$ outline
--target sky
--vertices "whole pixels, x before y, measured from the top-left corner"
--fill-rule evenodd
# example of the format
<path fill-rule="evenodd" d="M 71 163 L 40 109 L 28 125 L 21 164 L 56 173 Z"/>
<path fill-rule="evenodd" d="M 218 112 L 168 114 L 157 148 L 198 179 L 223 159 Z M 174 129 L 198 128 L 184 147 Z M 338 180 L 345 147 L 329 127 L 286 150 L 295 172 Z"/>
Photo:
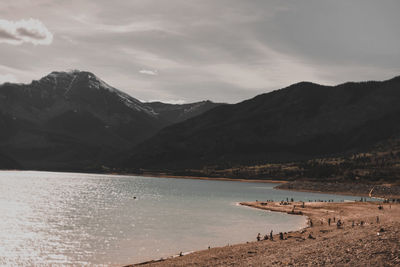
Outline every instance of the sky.
<path fill-rule="evenodd" d="M 207 99 L 218 102 L 234 103 L 302 81 L 308 81 L 330 85 L 342 83 L 347 81 L 384 80 L 400 75 L 400 0 L 326 0 L 157 0 L 14 0 L 0 2 L 0 83 L 7 82 L 29 83 L 42 77 L 53 71 L 83 70 L 92 72 L 109 84 L 143 101 L 159 100 L 172 103 L 194 102 Z"/>

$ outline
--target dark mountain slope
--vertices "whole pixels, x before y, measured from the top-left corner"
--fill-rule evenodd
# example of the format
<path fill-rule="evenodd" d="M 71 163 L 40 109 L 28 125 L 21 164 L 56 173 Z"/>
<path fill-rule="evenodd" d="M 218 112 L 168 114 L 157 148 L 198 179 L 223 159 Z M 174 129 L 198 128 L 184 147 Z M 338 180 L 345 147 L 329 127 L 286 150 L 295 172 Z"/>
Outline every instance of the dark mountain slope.
<path fill-rule="evenodd" d="M 398 77 L 387 81 L 379 82 L 348 83 L 332 87 L 304 82 L 292 85 L 284 89 L 261 95 L 238 104 L 219 106 L 199 116 L 161 130 L 158 134 L 136 147 L 124 162 L 122 167 L 129 168 L 166 169 L 200 168 L 206 165 L 230 166 L 234 164 L 253 164 L 258 162 L 291 161 L 344 153 L 349 151 L 363 149 L 400 132 L 400 78 Z"/>
<path fill-rule="evenodd" d="M 3 153 L 19 162 L 22 167 L 29 169 L 62 170 L 83 170 L 97 168 L 115 154 L 127 149 L 141 142 L 172 122 L 182 119 L 180 115 L 174 118 L 173 114 L 165 117 L 154 110 L 151 106 L 136 99 L 122 92 L 107 84 L 90 72 L 78 71 L 69 72 L 53 72 L 39 80 L 28 84 L 16 84 L 6 83 L 0 86 L 0 149 Z M 196 112 L 187 112 L 188 117 L 196 115 Z M 184 107 L 190 109 L 191 103 Z"/>
<path fill-rule="evenodd" d="M 21 167 L 16 161 L 0 153 L 0 169 L 20 169 Z"/>

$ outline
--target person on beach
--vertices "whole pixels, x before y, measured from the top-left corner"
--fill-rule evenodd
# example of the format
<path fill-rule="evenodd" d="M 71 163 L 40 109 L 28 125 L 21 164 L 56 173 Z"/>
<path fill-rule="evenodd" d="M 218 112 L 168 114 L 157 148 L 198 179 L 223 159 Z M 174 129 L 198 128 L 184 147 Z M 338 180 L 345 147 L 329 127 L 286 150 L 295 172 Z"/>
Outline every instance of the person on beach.
<path fill-rule="evenodd" d="M 313 227 L 313 223 L 311 219 L 309 221 L 310 227 Z"/>
<path fill-rule="evenodd" d="M 356 226 L 355 225 L 354 219 L 352 222 L 352 227 Z"/>
<path fill-rule="evenodd" d="M 328 224 L 330 227 L 331 222 L 331 218 L 328 218 Z"/>
<path fill-rule="evenodd" d="M 270 240 L 273 241 L 273 230 L 271 230 L 270 233 Z"/>
<path fill-rule="evenodd" d="M 377 216 L 376 219 L 376 223 L 379 223 L 380 221 L 379 216 Z"/>
<path fill-rule="evenodd" d="M 264 237 L 264 240 L 268 240 L 268 235 L 267 233 Z"/>
<path fill-rule="evenodd" d="M 260 241 L 261 240 L 261 236 L 259 232 L 257 236 L 257 241 Z"/>
<path fill-rule="evenodd" d="M 279 234 L 280 240 L 281 240 L 285 239 L 283 237 L 283 233 L 281 231 Z"/>

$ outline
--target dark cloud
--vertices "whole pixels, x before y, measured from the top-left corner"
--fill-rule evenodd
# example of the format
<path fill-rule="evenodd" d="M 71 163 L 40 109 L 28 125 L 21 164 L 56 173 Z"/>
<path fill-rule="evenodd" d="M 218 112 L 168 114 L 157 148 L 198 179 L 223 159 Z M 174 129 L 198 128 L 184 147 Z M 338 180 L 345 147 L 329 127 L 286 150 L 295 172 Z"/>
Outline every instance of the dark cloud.
<path fill-rule="evenodd" d="M 39 32 L 35 29 L 28 29 L 24 28 L 20 27 L 22 28 L 17 28 L 16 31 L 20 37 L 25 36 L 23 37 L 27 37 L 38 40 L 43 40 L 47 38 L 48 37 L 46 33 L 42 32 Z"/>
<path fill-rule="evenodd" d="M 19 40 L 18 37 L 9 32 L 4 29 L 1 29 L 0 27 L 0 39 L 6 40 L 10 40 L 17 41 Z"/>

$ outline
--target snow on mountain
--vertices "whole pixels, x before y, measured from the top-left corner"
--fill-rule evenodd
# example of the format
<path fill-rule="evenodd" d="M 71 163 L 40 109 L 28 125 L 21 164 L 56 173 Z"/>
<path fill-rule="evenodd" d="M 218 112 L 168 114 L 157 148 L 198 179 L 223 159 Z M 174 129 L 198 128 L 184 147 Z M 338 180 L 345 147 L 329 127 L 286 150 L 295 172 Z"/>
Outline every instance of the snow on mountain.
<path fill-rule="evenodd" d="M 52 83 L 55 90 L 60 86 L 63 86 L 64 90 L 64 96 L 67 96 L 74 87 L 78 86 L 77 83 L 84 81 L 84 85 L 91 89 L 106 90 L 116 95 L 120 100 L 123 103 L 128 107 L 132 109 L 137 111 L 144 112 L 152 116 L 156 116 L 157 114 L 153 109 L 145 105 L 138 100 L 131 96 L 111 86 L 102 80 L 92 73 L 85 71 L 74 70 L 66 72 L 52 72 L 40 80 L 38 81 L 41 82 Z M 83 86 L 80 83 L 79 86 Z"/>

